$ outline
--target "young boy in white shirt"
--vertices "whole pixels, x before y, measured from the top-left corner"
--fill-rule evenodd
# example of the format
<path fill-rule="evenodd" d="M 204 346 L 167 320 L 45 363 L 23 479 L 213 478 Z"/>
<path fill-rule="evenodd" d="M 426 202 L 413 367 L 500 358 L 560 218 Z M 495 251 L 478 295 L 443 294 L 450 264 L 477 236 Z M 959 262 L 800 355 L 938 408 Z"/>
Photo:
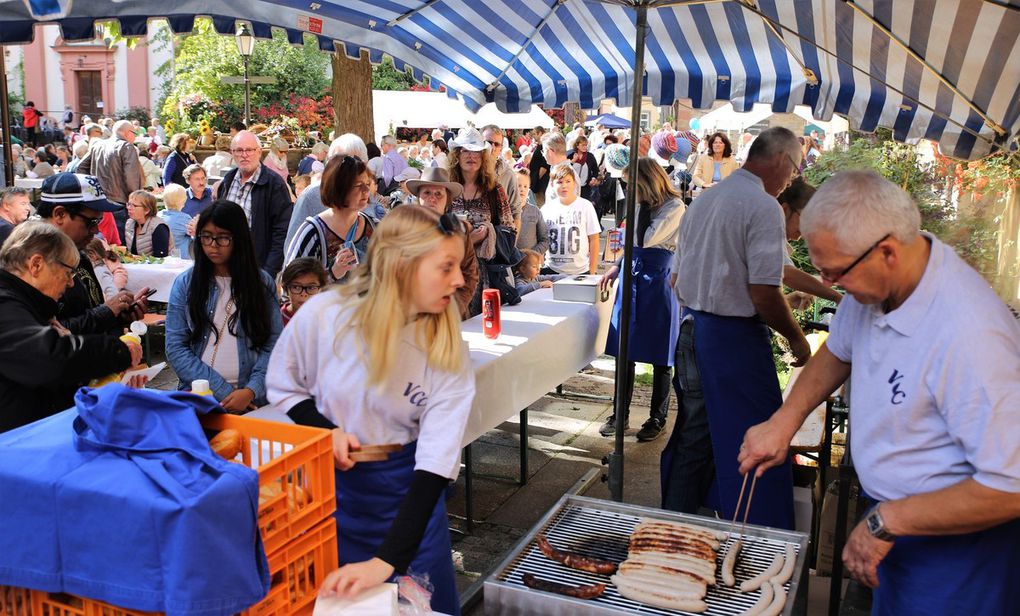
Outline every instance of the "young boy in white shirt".
<path fill-rule="evenodd" d="M 570 163 L 561 163 L 551 168 L 550 177 L 552 188 L 550 198 L 541 209 L 549 234 L 549 246 L 542 274 L 560 274 L 575 275 L 596 272 L 599 254 L 601 225 L 594 207 L 590 201 L 579 196 L 579 181 Z"/>

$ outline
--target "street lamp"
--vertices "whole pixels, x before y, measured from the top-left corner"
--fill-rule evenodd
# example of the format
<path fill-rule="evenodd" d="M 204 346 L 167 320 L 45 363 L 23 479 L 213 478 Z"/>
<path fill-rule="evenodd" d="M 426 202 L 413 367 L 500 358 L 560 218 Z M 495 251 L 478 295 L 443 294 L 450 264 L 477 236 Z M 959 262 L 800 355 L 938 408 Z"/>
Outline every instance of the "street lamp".
<path fill-rule="evenodd" d="M 244 85 L 245 89 L 244 110 L 245 125 L 249 127 L 251 123 L 250 112 L 250 89 L 249 66 L 249 59 L 252 54 L 255 40 L 254 36 L 247 24 L 243 23 L 238 28 L 235 37 L 238 51 L 243 60 L 244 66 Z"/>

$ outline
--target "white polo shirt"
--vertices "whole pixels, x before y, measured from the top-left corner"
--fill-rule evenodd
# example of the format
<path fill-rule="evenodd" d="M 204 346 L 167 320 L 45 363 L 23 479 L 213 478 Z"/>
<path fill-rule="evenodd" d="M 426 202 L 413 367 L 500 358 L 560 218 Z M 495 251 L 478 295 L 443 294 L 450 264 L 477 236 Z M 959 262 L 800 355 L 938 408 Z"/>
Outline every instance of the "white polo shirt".
<path fill-rule="evenodd" d="M 862 305 L 848 294 L 838 307 L 826 345 L 838 359 L 852 364 L 850 411 L 852 432 L 851 451 L 862 486 L 873 497 L 885 501 L 943 489 L 970 477 L 990 488 L 1008 492 L 1020 492 L 1020 325 L 986 282 L 949 247 L 928 234 L 922 234 L 932 243 L 929 261 L 919 285 L 899 308 L 884 314 L 878 305 Z"/>

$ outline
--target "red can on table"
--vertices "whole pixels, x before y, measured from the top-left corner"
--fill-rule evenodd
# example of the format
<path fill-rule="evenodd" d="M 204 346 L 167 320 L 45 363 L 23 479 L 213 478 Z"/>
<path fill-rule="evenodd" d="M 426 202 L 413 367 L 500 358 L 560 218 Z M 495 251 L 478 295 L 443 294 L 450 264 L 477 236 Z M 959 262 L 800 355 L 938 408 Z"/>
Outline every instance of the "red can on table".
<path fill-rule="evenodd" d="M 498 289 L 484 289 L 482 295 L 483 332 L 487 338 L 494 339 L 498 337 L 501 332 L 500 309 L 501 300 Z"/>

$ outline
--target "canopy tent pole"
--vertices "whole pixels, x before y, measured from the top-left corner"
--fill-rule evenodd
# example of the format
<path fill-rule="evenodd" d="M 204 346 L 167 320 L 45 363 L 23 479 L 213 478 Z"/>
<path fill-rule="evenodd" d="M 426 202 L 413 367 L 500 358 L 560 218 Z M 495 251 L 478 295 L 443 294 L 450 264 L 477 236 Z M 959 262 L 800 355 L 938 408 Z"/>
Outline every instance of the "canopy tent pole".
<path fill-rule="evenodd" d="M 630 151 L 628 170 L 624 240 L 624 252 L 619 283 L 622 287 L 619 327 L 619 348 L 616 360 L 614 409 L 615 419 L 615 449 L 608 457 L 608 481 L 612 500 L 623 502 L 624 452 L 624 418 L 630 401 L 627 395 L 632 384 L 629 369 L 629 342 L 632 295 L 632 264 L 634 220 L 636 207 L 641 106 L 642 102 L 645 47 L 647 28 L 647 4 L 642 0 L 636 7 L 636 41 L 632 97 Z"/>
<path fill-rule="evenodd" d="M 3 133 L 2 141 L 5 182 L 6 186 L 14 186 L 14 176 L 12 150 L 12 140 L 10 120 L 8 87 L 4 46 L 0 45 L 0 81 L 0 113 L 2 117 L 0 123 Z"/>
<path fill-rule="evenodd" d="M 487 87 L 487 91 L 492 92 L 500 85 L 500 81 L 511 69 L 540 33 L 542 29 L 554 15 L 559 8 L 564 4 L 566 0 L 556 0 L 544 18 L 539 23 L 525 42 L 520 47 L 518 51 L 499 74 Z"/>

